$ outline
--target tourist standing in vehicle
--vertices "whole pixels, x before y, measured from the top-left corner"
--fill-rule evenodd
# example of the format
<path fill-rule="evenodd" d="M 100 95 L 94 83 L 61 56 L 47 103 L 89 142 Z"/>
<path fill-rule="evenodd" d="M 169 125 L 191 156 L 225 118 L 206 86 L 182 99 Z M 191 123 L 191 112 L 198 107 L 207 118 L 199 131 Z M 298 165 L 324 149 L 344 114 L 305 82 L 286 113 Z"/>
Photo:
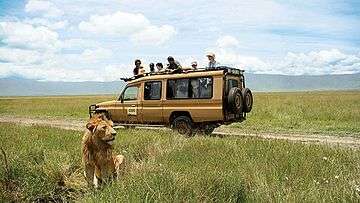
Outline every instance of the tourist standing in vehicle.
<path fill-rule="evenodd" d="M 213 53 L 209 53 L 205 56 L 207 56 L 209 61 L 208 67 L 205 68 L 207 69 L 214 69 L 219 66 L 219 63 L 215 61 L 215 54 Z"/>
<path fill-rule="evenodd" d="M 182 72 L 182 68 L 179 62 L 175 60 L 172 56 L 169 56 L 168 59 L 167 58 L 169 65 L 168 63 L 167 69 L 172 71 L 174 73 L 180 73 Z"/>
<path fill-rule="evenodd" d="M 194 60 L 191 64 L 191 66 L 193 70 L 197 70 L 197 62 L 195 61 Z"/>
<path fill-rule="evenodd" d="M 150 63 L 149 65 L 150 69 L 150 73 L 155 73 L 154 63 Z"/>
<path fill-rule="evenodd" d="M 139 76 L 144 76 L 145 74 L 145 69 L 141 66 L 139 69 Z"/>
<path fill-rule="evenodd" d="M 133 72 L 134 76 L 143 75 L 144 73 L 144 69 L 141 65 L 141 61 L 138 59 L 136 59 L 135 62 L 135 69 L 134 67 Z"/>
<path fill-rule="evenodd" d="M 164 72 L 163 65 L 162 63 L 158 63 L 156 64 L 157 72 Z"/>

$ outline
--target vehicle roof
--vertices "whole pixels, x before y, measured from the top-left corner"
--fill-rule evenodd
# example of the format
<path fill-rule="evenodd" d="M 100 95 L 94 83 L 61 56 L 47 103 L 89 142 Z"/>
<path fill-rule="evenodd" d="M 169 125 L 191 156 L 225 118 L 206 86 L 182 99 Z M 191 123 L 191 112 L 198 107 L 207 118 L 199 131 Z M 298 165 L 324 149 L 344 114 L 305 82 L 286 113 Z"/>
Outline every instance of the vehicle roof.
<path fill-rule="evenodd" d="M 197 72 L 197 71 L 188 72 L 172 74 L 171 73 L 167 74 L 157 74 L 140 77 L 140 78 L 129 81 L 128 82 L 129 84 L 134 83 L 141 82 L 139 81 L 153 80 L 172 79 L 176 78 L 195 77 L 213 76 L 218 75 L 223 75 L 223 70 L 214 70 L 212 71 L 201 71 Z"/>
<path fill-rule="evenodd" d="M 229 72 L 227 73 L 232 74 L 232 72 L 228 70 L 237 70 L 238 74 L 242 74 L 244 71 L 238 69 L 225 67 L 220 69 L 214 70 L 204 70 L 206 69 L 191 70 L 180 73 L 161 73 L 149 74 L 145 76 L 135 79 L 131 80 L 127 80 L 128 84 L 131 84 L 143 81 L 152 80 L 172 79 L 178 78 L 197 77 L 213 76 L 218 75 L 223 75 L 225 71 L 226 72 Z"/>

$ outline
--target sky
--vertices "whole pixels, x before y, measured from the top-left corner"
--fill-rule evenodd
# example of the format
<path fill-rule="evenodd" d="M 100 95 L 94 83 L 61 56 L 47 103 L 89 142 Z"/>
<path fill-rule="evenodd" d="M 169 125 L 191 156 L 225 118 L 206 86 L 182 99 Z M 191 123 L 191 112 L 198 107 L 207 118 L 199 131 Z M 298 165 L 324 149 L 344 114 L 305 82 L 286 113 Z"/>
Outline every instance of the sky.
<path fill-rule="evenodd" d="M 195 1 L 177 0 L 160 1 L 150 0 L 17 0 L 0 0 L 0 78 L 16 76 L 45 81 L 114 81 L 131 75 L 135 59 L 141 59 L 146 70 L 149 63 L 166 62 L 166 58 L 171 55 L 184 66 L 190 66 L 191 61 L 197 61 L 201 68 L 207 65 L 206 53 L 212 52 L 216 54 L 216 59 L 220 64 L 240 68 L 250 73 L 267 74 L 302 75 L 347 74 L 360 73 L 360 0 L 290 0 L 245 0 L 211 1 L 199 0 Z"/>

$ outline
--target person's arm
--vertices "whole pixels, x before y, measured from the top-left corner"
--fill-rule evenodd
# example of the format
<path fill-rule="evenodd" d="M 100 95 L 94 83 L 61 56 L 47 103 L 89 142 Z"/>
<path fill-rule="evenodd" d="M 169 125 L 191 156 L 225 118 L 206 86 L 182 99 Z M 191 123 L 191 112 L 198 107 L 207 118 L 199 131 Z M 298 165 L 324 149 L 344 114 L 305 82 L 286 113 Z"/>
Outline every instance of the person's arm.
<path fill-rule="evenodd" d="M 178 61 L 176 61 L 177 69 L 182 69 L 182 67 Z"/>

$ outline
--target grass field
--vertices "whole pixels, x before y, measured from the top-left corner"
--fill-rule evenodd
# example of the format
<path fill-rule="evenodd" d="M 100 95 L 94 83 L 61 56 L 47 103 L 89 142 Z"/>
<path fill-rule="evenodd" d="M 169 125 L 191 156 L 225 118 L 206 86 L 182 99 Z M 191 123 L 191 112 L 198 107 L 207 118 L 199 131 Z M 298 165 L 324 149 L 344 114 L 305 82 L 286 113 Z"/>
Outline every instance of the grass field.
<path fill-rule="evenodd" d="M 337 135 L 351 134 L 356 136 L 360 135 L 360 91 L 347 91 L 343 92 L 337 91 L 329 91 L 327 92 L 306 92 L 284 93 L 255 93 L 253 111 L 248 116 L 246 121 L 242 123 L 237 123 L 230 126 L 238 129 L 244 132 L 284 132 L 307 133 L 332 134 Z M 27 97 L 22 97 L 4 98 L 0 99 L 0 115 L 8 115 L 32 117 L 51 117 L 63 119 L 87 119 L 88 115 L 88 106 L 94 103 L 114 99 L 115 95 L 109 96 L 91 96 Z"/>
<path fill-rule="evenodd" d="M 8 170 L 3 163 L 3 157 L 0 158 L 0 201 L 53 201 L 116 202 L 136 202 L 140 201 L 151 202 L 236 202 L 240 201 L 253 202 L 283 201 L 288 202 L 360 202 L 360 154 L 358 150 L 278 141 L 272 141 L 247 138 L 230 138 L 196 137 L 187 139 L 175 134 L 163 131 L 119 130 L 114 151 L 124 154 L 128 161 L 126 172 L 122 180 L 97 191 L 90 190 L 86 187 L 82 173 L 80 146 L 82 133 L 78 132 L 38 126 L 26 127 L 3 123 L 0 126 L 0 146 L 6 152 L 8 160 Z"/>
<path fill-rule="evenodd" d="M 73 119 L 88 119 L 88 105 L 103 101 L 115 99 L 115 96 L 107 96 L 63 96 L 41 97 L 11 97 L 9 98 L 5 97 L 1 99 L 0 96 L 0 115 L 9 115 L 31 117 L 45 117 Z"/>

